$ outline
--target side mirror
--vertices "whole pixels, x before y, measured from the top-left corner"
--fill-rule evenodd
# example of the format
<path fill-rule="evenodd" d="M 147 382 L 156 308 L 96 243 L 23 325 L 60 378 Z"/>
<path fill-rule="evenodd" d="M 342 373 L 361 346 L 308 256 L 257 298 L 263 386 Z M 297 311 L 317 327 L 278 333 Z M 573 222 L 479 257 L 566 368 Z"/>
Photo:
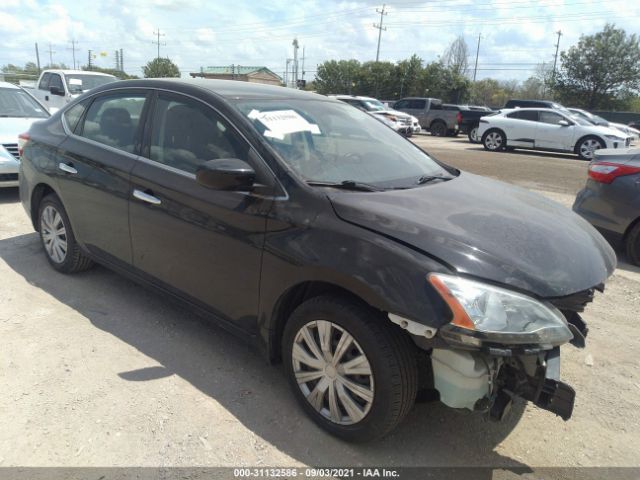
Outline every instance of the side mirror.
<path fill-rule="evenodd" d="M 255 170 L 246 162 L 242 160 L 234 158 L 227 159 L 218 159 L 210 160 L 202 164 L 196 171 L 196 178 L 197 182 L 206 187 L 219 190 L 236 191 L 250 191 L 255 183 Z"/>
<path fill-rule="evenodd" d="M 49 90 L 52 95 L 64 96 L 65 94 L 64 90 L 56 86 L 51 86 L 50 85 Z"/>
<path fill-rule="evenodd" d="M 572 124 L 566 120 L 563 119 L 558 122 L 559 125 L 563 126 L 567 127 L 565 126 L 569 126 Z"/>

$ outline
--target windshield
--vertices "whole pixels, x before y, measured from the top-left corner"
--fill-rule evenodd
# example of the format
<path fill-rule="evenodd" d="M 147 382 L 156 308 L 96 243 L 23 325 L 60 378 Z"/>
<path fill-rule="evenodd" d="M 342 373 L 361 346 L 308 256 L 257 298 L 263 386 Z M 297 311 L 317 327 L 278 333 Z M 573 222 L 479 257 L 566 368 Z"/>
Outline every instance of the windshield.
<path fill-rule="evenodd" d="M 576 123 L 583 126 L 591 126 L 595 124 L 579 115 L 571 114 L 571 119 Z"/>
<path fill-rule="evenodd" d="M 47 118 L 49 115 L 29 94 L 22 90 L 10 88 L 0 88 L 0 117 L 39 118 Z"/>
<path fill-rule="evenodd" d="M 418 185 L 421 176 L 450 176 L 452 175 L 417 147 L 368 114 L 341 103 L 312 100 L 277 99 L 273 100 L 239 100 L 234 106 L 250 119 L 257 130 L 272 146 L 286 163 L 304 180 L 314 182 L 342 182 L 346 180 L 365 183 L 382 188 L 405 188 Z"/>
<path fill-rule="evenodd" d="M 375 100 L 364 100 L 364 102 L 368 111 L 384 111 L 388 109 L 379 101 Z"/>
<path fill-rule="evenodd" d="M 107 75 L 64 74 L 69 92 L 73 94 L 84 92 L 108 83 L 116 81 L 115 77 Z"/>

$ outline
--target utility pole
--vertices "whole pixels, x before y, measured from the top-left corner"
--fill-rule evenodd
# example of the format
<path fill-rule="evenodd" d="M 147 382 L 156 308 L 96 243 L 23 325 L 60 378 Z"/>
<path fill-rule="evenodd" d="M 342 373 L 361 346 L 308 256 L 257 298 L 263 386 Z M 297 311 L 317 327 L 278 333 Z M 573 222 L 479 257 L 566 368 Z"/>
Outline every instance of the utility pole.
<path fill-rule="evenodd" d="M 92 50 L 89 49 L 88 52 L 88 61 L 87 68 L 88 70 L 92 70 L 93 68 L 93 61 L 92 63 L 93 57 Z"/>
<path fill-rule="evenodd" d="M 302 62 L 302 79 L 304 82 L 305 70 L 305 48 L 303 45 Z"/>
<path fill-rule="evenodd" d="M 555 33 L 559 36 L 558 37 L 556 45 L 556 49 L 554 58 L 553 73 L 553 79 L 555 82 L 557 60 L 559 49 L 560 38 L 562 35 L 561 29 Z"/>
<path fill-rule="evenodd" d="M 286 61 L 285 80 L 285 86 L 288 87 L 290 86 L 289 75 L 289 66 L 293 59 L 289 58 L 287 58 Z"/>
<path fill-rule="evenodd" d="M 481 38 L 481 34 L 478 35 L 477 49 L 475 63 L 474 71 L 473 82 L 477 81 L 476 80 L 476 78 L 478 63 L 479 51 Z"/>
<path fill-rule="evenodd" d="M 48 53 L 49 53 L 50 61 L 49 66 L 52 66 L 53 64 L 52 56 L 54 52 L 55 54 L 56 52 L 52 50 L 52 46 L 50 42 L 49 44 Z"/>
<path fill-rule="evenodd" d="M 73 69 L 76 69 L 76 62 L 75 57 L 76 45 L 78 42 L 74 39 L 72 39 L 71 42 L 71 46 L 73 62 Z"/>
<path fill-rule="evenodd" d="M 157 57 L 159 60 L 160 56 L 160 46 L 166 46 L 166 43 L 162 43 L 160 42 L 160 38 L 161 36 L 165 36 L 165 34 L 161 34 L 159 27 L 156 32 L 155 30 L 153 33 L 155 36 L 156 34 L 157 40 L 153 42 L 153 43 L 157 45 Z"/>
<path fill-rule="evenodd" d="M 35 46 L 36 57 L 37 63 L 38 72 L 39 74 L 41 70 L 39 53 L 38 44 L 36 41 Z"/>
<path fill-rule="evenodd" d="M 115 69 L 118 70 L 119 70 L 120 59 L 119 58 L 119 51 L 117 50 L 115 50 Z"/>
<path fill-rule="evenodd" d="M 292 68 L 293 78 L 293 88 L 298 88 L 298 52 L 299 46 L 297 38 L 294 38 L 293 42 L 292 43 L 294 49 L 293 70 Z"/>
<path fill-rule="evenodd" d="M 383 27 L 383 17 L 388 13 L 384 11 L 386 6 L 384 3 L 383 6 L 381 10 L 376 9 L 376 13 L 380 13 L 380 22 L 381 23 L 372 25 L 379 30 L 378 41 L 377 45 L 376 62 L 380 61 L 379 60 L 380 47 L 381 39 L 381 34 L 383 30 L 386 31 L 386 27 Z"/>
<path fill-rule="evenodd" d="M 119 70 L 123 72 L 124 72 L 124 67 L 123 54 L 123 50 L 121 47 L 120 51 L 120 55 L 119 58 L 120 62 L 120 66 Z"/>

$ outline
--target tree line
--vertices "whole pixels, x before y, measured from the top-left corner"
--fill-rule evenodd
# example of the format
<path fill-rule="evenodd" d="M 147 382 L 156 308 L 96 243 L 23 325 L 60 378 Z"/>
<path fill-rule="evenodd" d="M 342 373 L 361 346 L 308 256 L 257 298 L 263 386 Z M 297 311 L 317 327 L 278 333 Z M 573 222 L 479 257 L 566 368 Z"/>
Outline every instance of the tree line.
<path fill-rule="evenodd" d="M 370 96 L 385 100 L 393 100 L 408 96 L 434 97 L 450 103 L 470 103 L 499 108 L 510 98 L 552 99 L 564 104 L 589 109 L 640 111 L 640 48 L 637 34 L 629 34 L 608 23 L 602 31 L 592 35 L 582 36 L 576 45 L 561 53 L 558 70 L 554 72 L 547 66 L 541 64 L 529 78 L 521 82 L 515 80 L 505 81 L 488 78 L 472 82 L 468 64 L 469 50 L 463 38 L 459 37 L 452 43 L 439 60 L 428 63 L 415 54 L 408 59 L 397 62 L 360 62 L 356 60 L 328 60 L 318 66 L 315 80 L 306 87 L 323 94 L 346 94 Z"/>

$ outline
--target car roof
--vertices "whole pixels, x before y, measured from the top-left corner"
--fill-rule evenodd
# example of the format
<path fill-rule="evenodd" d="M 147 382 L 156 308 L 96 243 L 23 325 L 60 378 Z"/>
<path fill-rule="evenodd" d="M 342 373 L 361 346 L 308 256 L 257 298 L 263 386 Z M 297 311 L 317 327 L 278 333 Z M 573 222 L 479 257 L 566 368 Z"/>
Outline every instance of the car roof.
<path fill-rule="evenodd" d="M 169 88 L 179 86 L 190 86 L 199 88 L 230 100 L 249 99 L 301 99 L 332 102 L 337 102 L 338 100 L 318 94 L 286 87 L 230 80 L 205 79 L 201 78 L 161 78 L 155 79 L 124 80 L 110 83 L 92 90 L 96 92 L 118 88 L 132 87 L 143 88 Z"/>
<path fill-rule="evenodd" d="M 53 73 L 72 74 L 92 75 L 103 76 L 107 76 L 114 77 L 114 75 L 102 72 L 88 71 L 83 70 L 61 69 L 47 69 L 42 71 L 45 72 Z"/>

